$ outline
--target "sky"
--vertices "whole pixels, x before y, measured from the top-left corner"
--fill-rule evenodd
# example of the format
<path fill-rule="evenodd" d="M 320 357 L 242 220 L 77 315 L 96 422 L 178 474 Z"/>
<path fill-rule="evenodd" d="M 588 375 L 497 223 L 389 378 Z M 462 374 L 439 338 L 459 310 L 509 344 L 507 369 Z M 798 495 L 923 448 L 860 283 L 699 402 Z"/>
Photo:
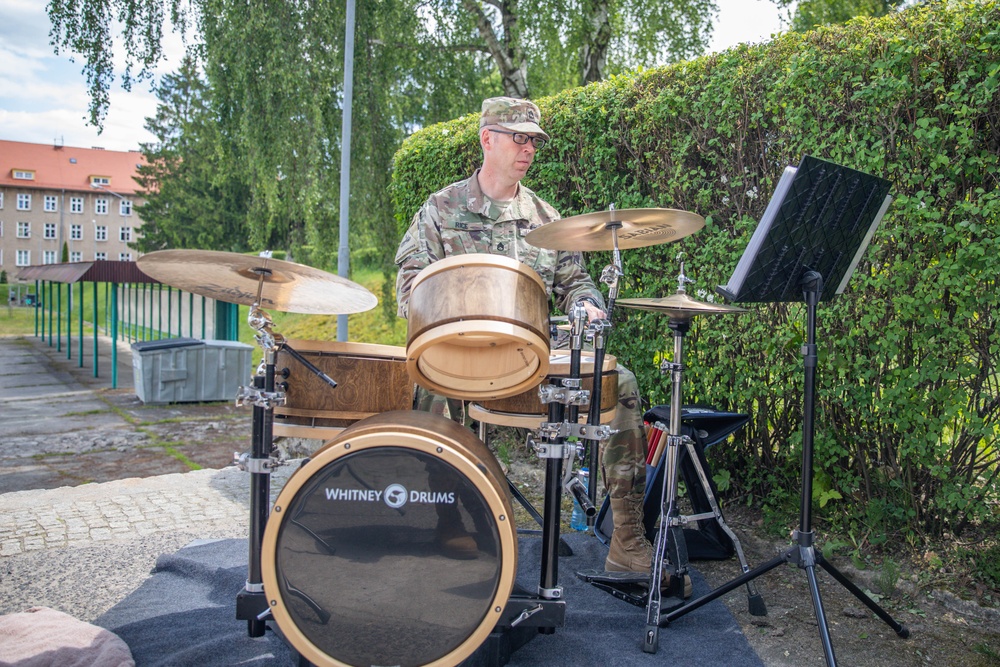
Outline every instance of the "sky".
<path fill-rule="evenodd" d="M 89 100 L 80 57 L 73 63 L 69 54 L 55 55 L 49 41 L 50 24 L 42 0 L 0 0 L 0 139 L 82 147 L 100 147 L 111 150 L 131 150 L 139 148 L 139 143 L 153 141 L 154 137 L 144 129 L 145 117 L 154 116 L 157 102 L 147 81 L 134 84 L 131 92 L 124 92 L 116 81 L 110 91 L 110 108 L 101 134 L 86 122 Z M 769 0 L 717 0 L 719 14 L 709 52 L 720 51 L 739 43 L 767 41 L 772 34 L 783 30 L 779 9 Z M 179 35 L 170 34 L 165 50 L 169 59 L 156 70 L 158 76 L 171 72 L 179 65 L 184 47 Z"/>

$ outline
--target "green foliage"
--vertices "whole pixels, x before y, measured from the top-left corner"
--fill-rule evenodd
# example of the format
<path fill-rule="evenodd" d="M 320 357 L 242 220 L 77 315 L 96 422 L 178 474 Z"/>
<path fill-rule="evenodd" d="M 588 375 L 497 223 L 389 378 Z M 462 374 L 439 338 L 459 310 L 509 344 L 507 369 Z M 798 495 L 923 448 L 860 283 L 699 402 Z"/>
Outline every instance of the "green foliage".
<path fill-rule="evenodd" d="M 146 163 L 140 166 L 136 178 L 146 202 L 136 209 L 143 222 L 142 233 L 133 245 L 142 252 L 171 248 L 187 248 L 241 252 L 248 249 L 245 225 L 247 190 L 234 166 L 239 162 L 229 155 L 213 108 L 211 91 L 199 71 L 194 57 L 188 53 L 177 72 L 166 75 L 156 89 L 159 102 L 155 116 L 146 120 L 146 127 L 158 140 L 154 143 L 143 144 L 142 148 Z"/>
<path fill-rule="evenodd" d="M 6 284 L 8 283 L 8 279 L 6 270 L 0 270 L 0 284 Z"/>
<path fill-rule="evenodd" d="M 825 485 L 826 514 L 861 541 L 884 540 L 892 531 L 938 535 L 993 518 L 990 505 L 1000 499 L 997 440 L 1000 435 L 1000 378 L 997 374 L 1000 251 L 1000 5 L 993 1 L 929 4 L 874 20 L 866 19 L 805 34 L 789 33 L 766 45 L 742 46 L 694 61 L 620 77 L 537 101 L 553 140 L 539 155 L 525 183 L 568 216 L 616 206 L 690 209 L 706 217 L 706 228 L 677 243 L 623 252 L 626 281 L 622 297 L 660 297 L 676 291 L 677 251 L 686 252 L 686 272 L 697 281 L 688 293 L 705 301 L 730 276 L 785 166 L 808 154 L 891 179 L 894 200 L 845 294 L 819 307 L 815 470 Z M 717 457 L 732 474 L 730 493 L 757 503 L 776 521 L 793 516 L 800 486 L 803 304 L 766 304 L 739 316 L 695 319 L 685 344 L 686 400 L 751 414 L 751 421 Z M 397 154 L 391 191 L 400 235 L 427 194 L 471 172 L 480 159 L 473 115 L 416 132 Z M 620 310 L 609 350 L 634 371 L 652 403 L 667 403 L 670 388 L 655 362 L 672 351 L 671 335 L 661 314 Z M 610 262 L 607 252 L 588 257 L 593 275 Z"/>

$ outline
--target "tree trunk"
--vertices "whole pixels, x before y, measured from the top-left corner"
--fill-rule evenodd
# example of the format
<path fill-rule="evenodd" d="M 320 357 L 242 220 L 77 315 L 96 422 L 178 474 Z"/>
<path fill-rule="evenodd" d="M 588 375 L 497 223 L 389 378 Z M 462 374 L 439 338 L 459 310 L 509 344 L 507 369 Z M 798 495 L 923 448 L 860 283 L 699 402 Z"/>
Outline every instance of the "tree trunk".
<path fill-rule="evenodd" d="M 464 6 L 475 18 L 478 30 L 486 44 L 489 52 L 500 73 L 505 94 L 512 97 L 529 98 L 529 91 L 527 79 L 527 63 L 520 41 L 520 34 L 518 30 L 517 0 L 501 0 L 491 3 L 499 9 L 504 30 L 502 36 L 498 37 L 484 11 L 482 3 L 475 0 L 462 0 Z"/>
<path fill-rule="evenodd" d="M 584 42 L 580 49 L 580 65 L 581 81 L 584 85 L 603 80 L 605 76 L 605 70 L 607 62 L 607 53 L 612 35 L 612 31 L 609 21 L 609 0 L 588 0 L 583 8 L 586 13 L 586 32 L 584 36 Z"/>

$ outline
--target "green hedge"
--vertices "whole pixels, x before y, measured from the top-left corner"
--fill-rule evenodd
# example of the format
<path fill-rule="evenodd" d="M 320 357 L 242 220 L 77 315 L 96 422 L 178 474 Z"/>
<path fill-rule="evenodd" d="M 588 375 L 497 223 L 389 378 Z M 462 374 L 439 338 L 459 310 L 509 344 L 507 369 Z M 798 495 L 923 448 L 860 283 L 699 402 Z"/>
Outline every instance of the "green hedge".
<path fill-rule="evenodd" d="M 526 183 L 568 216 L 615 206 L 689 209 L 706 217 L 706 229 L 675 244 L 624 251 L 625 296 L 664 296 L 676 290 L 677 251 L 685 251 L 687 273 L 697 281 L 688 291 L 705 299 L 726 282 L 755 227 L 785 166 L 809 154 L 890 179 L 895 199 L 846 293 L 819 308 L 815 496 L 825 515 L 862 540 L 877 541 L 900 529 L 909 535 L 956 533 L 987 518 L 1000 497 L 997 480 L 1000 336 L 997 332 L 1000 212 L 997 163 L 1000 150 L 1000 7 L 997 2 L 933 3 L 893 16 L 802 34 L 786 34 L 767 44 L 737 47 L 723 53 L 566 92 L 539 102 L 551 142 L 538 156 Z M 801 437 L 803 304 L 752 305 L 747 315 L 695 319 L 686 343 L 686 400 L 751 413 L 747 429 L 715 452 L 716 466 L 731 473 L 729 494 L 791 515 L 797 502 Z M 396 155 L 393 192 L 400 232 L 429 193 L 470 173 L 480 160 L 475 114 L 415 133 Z M 663 316 L 619 309 L 609 349 L 636 372 L 642 389 L 654 403 L 667 402 L 670 382 L 658 372 L 658 360 L 673 347 Z M 610 260 L 604 252 L 588 257 L 595 275 Z"/>

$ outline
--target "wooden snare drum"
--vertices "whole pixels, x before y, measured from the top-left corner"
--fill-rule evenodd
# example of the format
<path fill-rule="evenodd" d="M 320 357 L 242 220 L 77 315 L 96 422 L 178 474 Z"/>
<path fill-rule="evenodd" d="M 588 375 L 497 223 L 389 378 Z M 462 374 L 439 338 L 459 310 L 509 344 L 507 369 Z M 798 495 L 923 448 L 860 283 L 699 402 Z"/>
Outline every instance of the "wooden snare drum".
<path fill-rule="evenodd" d="M 413 385 L 407 373 L 405 349 L 401 347 L 367 343 L 290 340 L 287 344 L 339 384 L 335 389 L 330 387 L 287 352 L 279 350 L 276 362 L 277 381 L 287 383 L 285 405 L 274 408 L 274 436 L 324 439 L 334 437 L 346 426 L 376 414 L 391 411 L 412 409 Z M 287 379 L 282 378 L 286 369 Z"/>
<path fill-rule="evenodd" d="M 548 415 L 548 407 L 540 401 L 537 386 L 520 394 L 503 399 L 482 401 L 469 405 L 469 416 L 478 421 L 494 424 L 527 428 L 535 428 Z M 601 423 L 609 423 L 614 417 L 618 400 L 618 378 L 616 356 L 605 354 L 602 374 L 601 395 Z M 555 350 L 550 356 L 548 379 L 570 377 L 570 352 L 566 350 Z M 584 350 L 581 354 L 581 383 L 583 389 L 593 391 L 594 371 L 594 352 Z M 580 422 L 586 421 L 589 408 L 581 405 L 580 412 Z"/>
<path fill-rule="evenodd" d="M 509 257 L 483 254 L 467 254 L 445 258 L 426 267 L 414 279 L 409 305 L 407 348 L 407 367 L 412 381 L 437 394 L 465 400 L 485 400 L 513 396 L 538 385 L 547 374 L 549 361 L 548 302 L 543 281 L 533 269 Z"/>

